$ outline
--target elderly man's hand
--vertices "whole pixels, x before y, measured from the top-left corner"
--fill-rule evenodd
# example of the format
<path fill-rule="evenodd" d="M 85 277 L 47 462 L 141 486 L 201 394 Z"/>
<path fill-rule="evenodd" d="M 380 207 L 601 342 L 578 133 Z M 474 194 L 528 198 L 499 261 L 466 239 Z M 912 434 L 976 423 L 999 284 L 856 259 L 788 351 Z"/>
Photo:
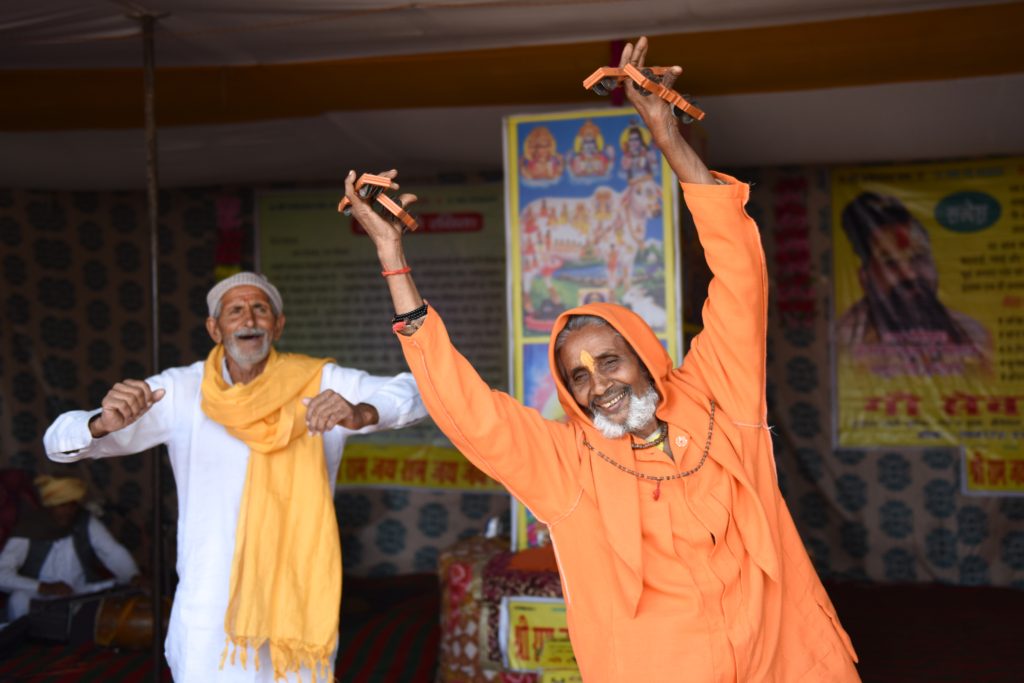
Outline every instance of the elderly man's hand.
<path fill-rule="evenodd" d="M 341 395 L 329 389 L 314 397 L 302 399 L 303 405 L 307 406 L 306 422 L 309 433 L 324 433 L 339 425 L 351 430 L 357 430 L 372 424 L 376 424 L 379 418 L 376 408 L 371 405 L 363 403 L 353 405 Z"/>
<path fill-rule="evenodd" d="M 351 203 L 353 216 L 368 234 L 379 250 L 383 247 L 392 246 L 400 243 L 403 230 L 402 224 L 388 214 L 385 218 L 377 214 L 372 207 L 372 202 L 362 197 L 355 188 L 357 177 L 355 171 L 350 171 L 345 180 L 345 195 Z M 397 171 L 392 169 L 376 174 L 392 181 L 389 190 L 393 191 L 399 189 L 399 184 L 393 181 L 397 176 Z M 416 201 L 416 195 L 406 193 L 398 196 L 398 203 L 407 210 L 410 204 Z"/>
<path fill-rule="evenodd" d="M 151 390 L 146 381 L 127 379 L 114 385 L 102 400 L 101 404 L 102 412 L 91 420 L 89 424 L 90 433 L 95 439 L 131 425 L 146 413 L 153 405 L 164 397 L 165 389 Z"/>
<path fill-rule="evenodd" d="M 623 85 L 628 99 L 643 119 L 648 128 L 658 141 L 666 140 L 671 133 L 678 130 L 678 120 L 672 112 L 672 105 L 660 98 L 634 85 L 628 78 Z M 648 39 L 644 36 L 640 36 L 635 45 L 627 43 L 621 55 L 619 68 L 631 64 L 642 72 L 648 49 Z M 680 66 L 672 66 L 662 78 L 660 83 L 665 87 L 671 89 L 682 71 Z"/>

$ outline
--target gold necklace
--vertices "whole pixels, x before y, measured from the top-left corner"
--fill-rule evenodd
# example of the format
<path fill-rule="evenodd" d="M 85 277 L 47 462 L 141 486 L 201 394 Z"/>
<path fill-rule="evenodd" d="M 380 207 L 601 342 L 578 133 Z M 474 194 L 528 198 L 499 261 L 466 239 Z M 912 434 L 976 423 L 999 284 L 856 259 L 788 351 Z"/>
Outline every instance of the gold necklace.
<path fill-rule="evenodd" d="M 715 409 L 716 405 L 714 400 L 711 400 L 708 433 L 706 441 L 700 461 L 691 469 L 673 474 L 660 476 L 650 475 L 634 470 L 619 463 L 596 448 L 583 435 L 583 444 L 594 453 L 607 462 L 639 479 L 643 479 L 656 482 L 656 487 L 652 497 L 657 502 L 660 498 L 660 486 L 662 481 L 675 480 L 693 475 L 702 468 L 706 461 L 708 455 L 713 432 Z M 668 428 L 666 423 L 660 440 L 651 444 L 660 443 L 667 436 Z"/>

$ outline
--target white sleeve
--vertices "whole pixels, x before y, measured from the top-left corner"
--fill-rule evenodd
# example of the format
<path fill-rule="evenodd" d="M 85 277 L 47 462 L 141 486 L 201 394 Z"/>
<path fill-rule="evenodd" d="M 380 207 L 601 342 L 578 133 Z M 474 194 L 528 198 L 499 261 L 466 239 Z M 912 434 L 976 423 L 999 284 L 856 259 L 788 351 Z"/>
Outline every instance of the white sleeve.
<path fill-rule="evenodd" d="M 10 537 L 0 555 L 0 590 L 5 592 L 24 591 L 38 594 L 40 581 L 18 574 L 27 557 L 29 548 L 29 539 L 22 537 Z"/>
<path fill-rule="evenodd" d="M 427 413 L 422 401 L 414 378 L 411 373 L 405 372 L 392 377 L 371 375 L 363 371 L 327 364 L 325 368 L 321 389 L 332 389 L 353 404 L 364 403 L 374 406 L 378 413 L 379 418 L 377 423 L 363 428 L 354 433 L 364 434 L 389 429 L 395 429 L 407 426 L 425 417 Z"/>
<path fill-rule="evenodd" d="M 95 517 L 90 516 L 88 527 L 89 537 L 93 547 L 99 559 L 114 575 L 119 583 L 126 583 L 139 573 L 138 567 L 128 550 L 116 540 L 105 526 Z"/>
<path fill-rule="evenodd" d="M 167 372 L 145 380 L 152 390 L 163 388 L 166 392 L 162 399 L 154 404 L 139 420 L 125 428 L 96 439 L 92 437 L 88 425 L 91 418 L 100 413 L 100 409 L 89 411 L 70 411 L 59 416 L 47 430 L 43 438 L 45 451 L 50 460 L 66 463 L 88 458 L 99 458 L 128 455 L 141 452 L 167 441 L 170 434 L 172 403 L 174 399 L 174 382 Z"/>

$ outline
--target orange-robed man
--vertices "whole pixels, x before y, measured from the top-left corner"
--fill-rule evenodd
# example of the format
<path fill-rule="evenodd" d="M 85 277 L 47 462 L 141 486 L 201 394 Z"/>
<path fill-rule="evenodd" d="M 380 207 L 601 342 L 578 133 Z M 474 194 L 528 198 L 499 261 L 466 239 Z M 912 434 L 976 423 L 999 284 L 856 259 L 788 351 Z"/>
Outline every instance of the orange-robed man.
<path fill-rule="evenodd" d="M 810 561 L 779 490 L 765 411 L 767 286 L 765 261 L 756 224 L 744 210 L 750 187 L 726 175 L 711 173 L 684 140 L 666 102 L 625 90 L 678 178 L 714 275 L 703 313 L 705 327 L 680 366 L 675 368 L 650 327 L 637 314 L 615 304 L 587 304 L 561 314 L 554 327 L 548 356 L 568 422 L 549 421 L 502 392 L 492 391 L 450 341 L 439 313 L 423 303 L 407 267 L 399 226 L 376 215 L 354 189 L 355 173 L 349 173 L 345 188 L 355 216 L 373 238 L 396 311 L 398 337 L 429 413 L 462 453 L 524 503 L 549 529 L 561 575 L 571 641 L 586 683 L 858 682 L 855 652 Z M 622 61 L 642 68 L 648 42 L 644 38 L 624 49 Z M 674 66 L 663 82 L 668 88 L 682 70 Z"/>

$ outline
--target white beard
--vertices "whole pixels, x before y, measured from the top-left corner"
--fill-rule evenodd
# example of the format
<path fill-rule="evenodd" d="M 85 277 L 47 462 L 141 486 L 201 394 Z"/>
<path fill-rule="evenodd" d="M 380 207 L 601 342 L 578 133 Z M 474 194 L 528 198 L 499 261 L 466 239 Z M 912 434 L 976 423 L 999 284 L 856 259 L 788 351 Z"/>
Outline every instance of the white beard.
<path fill-rule="evenodd" d="M 599 412 L 593 412 L 593 420 L 594 424 L 604 437 L 610 439 L 617 439 L 646 425 L 654 418 L 659 399 L 658 395 L 653 386 L 650 386 L 647 392 L 642 397 L 630 392 L 628 411 L 625 422 L 621 424 L 612 421 Z"/>
<path fill-rule="evenodd" d="M 269 354 L 271 342 L 270 337 L 265 331 L 261 330 L 258 332 L 262 332 L 261 344 L 259 348 L 249 353 L 243 352 L 238 346 L 236 339 L 236 335 L 254 334 L 254 330 L 247 329 L 236 331 L 235 335 L 228 336 L 224 340 L 225 351 L 235 363 L 244 368 L 249 368 L 263 361 Z"/>

